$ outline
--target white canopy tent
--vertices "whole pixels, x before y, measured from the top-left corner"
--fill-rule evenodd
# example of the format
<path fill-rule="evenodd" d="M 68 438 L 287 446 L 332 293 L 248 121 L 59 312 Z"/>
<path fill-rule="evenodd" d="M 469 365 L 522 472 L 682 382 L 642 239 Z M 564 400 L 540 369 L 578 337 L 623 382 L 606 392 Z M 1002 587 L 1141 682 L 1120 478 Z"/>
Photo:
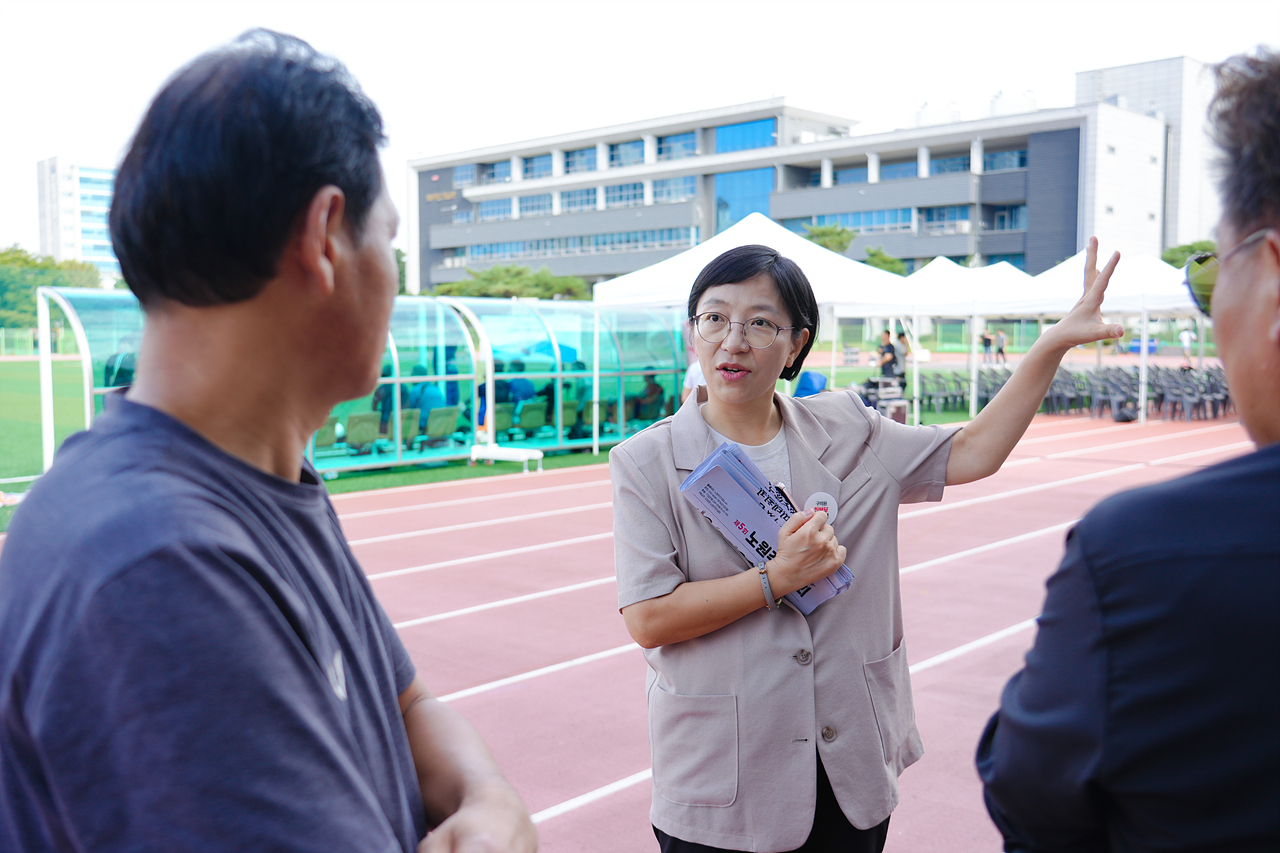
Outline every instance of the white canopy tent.
<path fill-rule="evenodd" d="M 684 305 L 687 301 L 692 284 L 700 271 L 715 258 L 729 249 L 744 245 L 759 244 L 769 246 L 797 263 L 810 281 L 820 305 L 874 301 L 885 298 L 886 293 L 902 286 L 903 278 L 824 248 L 792 232 L 760 213 L 754 213 L 717 235 L 673 257 L 644 268 L 595 285 L 593 299 L 597 304 L 629 304 Z"/>

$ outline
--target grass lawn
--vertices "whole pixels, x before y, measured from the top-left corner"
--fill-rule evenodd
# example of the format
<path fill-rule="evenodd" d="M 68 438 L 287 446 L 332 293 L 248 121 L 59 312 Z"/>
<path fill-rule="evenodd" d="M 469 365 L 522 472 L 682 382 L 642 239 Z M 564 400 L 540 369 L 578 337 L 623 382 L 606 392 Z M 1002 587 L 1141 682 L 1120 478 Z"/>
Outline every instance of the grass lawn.
<path fill-rule="evenodd" d="M 0 479 L 37 475 L 41 471 L 40 414 L 38 363 L 34 361 L 1 361 L 0 366 Z M 512 462 L 470 465 L 465 460 L 421 469 L 415 466 L 347 473 L 325 483 L 331 494 L 521 472 L 523 464 Z M 53 363 L 55 406 L 55 435 L 59 445 L 68 436 L 82 428 L 82 384 L 78 362 L 57 361 Z M 607 452 L 603 449 L 599 456 L 581 452 L 549 454 L 543 461 L 544 470 L 607 462 Z M 844 367 L 836 369 L 836 388 L 865 381 L 874 369 L 867 367 Z M 967 411 L 934 413 L 922 410 L 923 423 L 944 423 L 968 420 Z M 0 483 L 0 491 L 25 492 L 30 482 Z M 0 532 L 6 529 L 14 508 L 0 508 Z M 912 391 L 909 385 L 904 395 L 909 399 Z"/>

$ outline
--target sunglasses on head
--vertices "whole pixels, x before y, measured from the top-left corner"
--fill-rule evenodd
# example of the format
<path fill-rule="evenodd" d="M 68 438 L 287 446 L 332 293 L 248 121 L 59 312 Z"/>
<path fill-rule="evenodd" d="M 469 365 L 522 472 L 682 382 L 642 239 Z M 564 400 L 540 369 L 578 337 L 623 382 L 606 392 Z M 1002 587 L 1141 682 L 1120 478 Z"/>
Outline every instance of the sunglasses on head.
<path fill-rule="evenodd" d="M 1196 305 L 1207 317 L 1211 315 L 1211 301 L 1220 265 L 1230 256 L 1244 247 L 1255 244 L 1267 235 L 1271 228 L 1265 228 L 1250 235 L 1227 252 L 1221 255 L 1217 253 L 1201 253 L 1189 257 L 1184 268 L 1184 281 Z"/>

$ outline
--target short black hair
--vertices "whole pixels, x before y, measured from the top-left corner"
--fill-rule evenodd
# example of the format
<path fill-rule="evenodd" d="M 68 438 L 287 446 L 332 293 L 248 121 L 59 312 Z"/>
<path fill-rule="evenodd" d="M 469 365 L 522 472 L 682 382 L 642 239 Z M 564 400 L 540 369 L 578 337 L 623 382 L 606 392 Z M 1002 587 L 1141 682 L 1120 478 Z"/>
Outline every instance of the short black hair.
<path fill-rule="evenodd" d="M 768 274 L 774 282 L 791 319 L 793 337 L 798 336 L 801 329 L 808 329 L 809 336 L 793 364 L 782 371 L 781 378 L 788 381 L 795 379 L 801 372 L 804 360 L 817 337 L 819 314 L 817 302 L 808 279 L 796 263 L 773 249 L 762 245 L 745 245 L 724 252 L 704 267 L 697 277 L 691 289 L 687 309 L 690 321 L 696 314 L 698 302 L 707 289 L 726 284 L 741 283 L 762 273 Z"/>
<path fill-rule="evenodd" d="M 109 220 L 113 246 L 125 279 L 144 307 L 166 299 L 193 307 L 233 303 L 253 298 L 276 272 L 282 252 L 317 191 L 335 184 L 345 194 L 345 219 L 357 241 L 383 185 L 377 150 L 385 140 L 381 115 L 342 64 L 294 37 L 259 29 L 246 32 L 231 44 L 202 55 L 171 78 L 151 103 L 118 170 Z"/>
<path fill-rule="evenodd" d="M 1280 226 L 1280 54 L 1261 46 L 1255 56 L 1239 55 L 1231 57 L 1216 67 L 1217 91 L 1209 109 L 1213 135 L 1222 152 L 1222 177 L 1220 186 L 1225 216 L 1235 229 L 1243 232 L 1266 226 Z"/>

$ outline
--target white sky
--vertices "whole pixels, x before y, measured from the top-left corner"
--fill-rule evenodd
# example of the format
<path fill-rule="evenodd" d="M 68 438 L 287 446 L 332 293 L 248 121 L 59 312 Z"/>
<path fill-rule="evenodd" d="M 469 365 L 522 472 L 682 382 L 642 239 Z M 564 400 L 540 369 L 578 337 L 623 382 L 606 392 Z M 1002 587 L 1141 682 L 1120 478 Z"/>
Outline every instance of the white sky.
<path fill-rule="evenodd" d="M 417 0 L 365 0 L 361 3 L 320 0 L 0 0 L 0 89 L 4 97 L 0 130 L 0 243 L 39 251 L 36 162 L 55 155 L 86 165 L 115 166 L 147 104 L 167 77 L 198 54 L 258 25 L 294 34 L 344 61 L 382 111 L 391 141 L 382 158 L 393 195 L 403 214 L 407 159 L 784 95 L 828 112 L 862 120 L 862 132 L 911 126 L 920 104 L 956 104 L 964 119 L 985 116 L 993 94 L 1033 91 L 1040 108 L 1074 103 L 1074 72 L 1183 55 L 1211 63 L 1264 43 L 1280 47 L 1280 3 L 1275 0 L 1072 0 L 874 0 Z"/>

